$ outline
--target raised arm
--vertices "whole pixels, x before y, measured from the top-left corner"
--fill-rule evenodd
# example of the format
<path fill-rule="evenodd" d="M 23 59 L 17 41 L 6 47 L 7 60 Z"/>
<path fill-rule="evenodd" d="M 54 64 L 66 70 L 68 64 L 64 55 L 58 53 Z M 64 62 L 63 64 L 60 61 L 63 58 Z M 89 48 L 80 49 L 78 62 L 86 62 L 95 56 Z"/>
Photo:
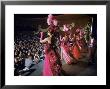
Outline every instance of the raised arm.
<path fill-rule="evenodd" d="M 40 43 L 44 43 L 48 42 L 48 38 L 43 39 L 43 41 L 40 37 Z"/>

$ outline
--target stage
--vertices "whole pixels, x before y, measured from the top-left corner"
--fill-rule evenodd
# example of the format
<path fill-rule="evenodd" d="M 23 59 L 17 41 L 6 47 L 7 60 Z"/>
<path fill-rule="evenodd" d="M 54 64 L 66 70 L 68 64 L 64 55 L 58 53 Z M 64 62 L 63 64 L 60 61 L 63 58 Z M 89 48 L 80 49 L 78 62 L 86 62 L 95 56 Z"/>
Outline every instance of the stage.
<path fill-rule="evenodd" d="M 96 61 L 94 64 L 88 64 L 88 61 L 85 56 L 84 58 L 80 59 L 80 61 L 76 63 L 74 63 L 70 65 L 66 64 L 64 60 L 62 60 L 62 68 L 63 70 L 61 76 L 96 76 L 97 74 L 97 67 L 96 63 L 97 65 Z M 44 60 L 42 60 L 38 62 L 40 63 L 36 64 L 34 61 L 29 71 L 27 71 L 21 74 L 21 76 L 42 76 L 43 66 Z"/>

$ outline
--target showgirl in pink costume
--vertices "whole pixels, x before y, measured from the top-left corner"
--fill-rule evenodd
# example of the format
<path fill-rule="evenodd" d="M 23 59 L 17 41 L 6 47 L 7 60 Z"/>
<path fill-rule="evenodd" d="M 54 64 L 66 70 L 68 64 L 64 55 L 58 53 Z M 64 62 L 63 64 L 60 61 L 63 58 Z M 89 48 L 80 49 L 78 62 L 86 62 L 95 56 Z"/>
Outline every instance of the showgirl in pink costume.
<path fill-rule="evenodd" d="M 69 39 L 67 35 L 69 30 L 70 29 L 66 26 L 68 25 L 63 25 L 63 31 L 65 32 L 65 36 L 61 39 L 60 37 L 61 45 L 61 59 L 64 59 L 67 64 L 71 64 L 73 61 L 73 59 L 70 55 L 70 51 L 69 42 L 68 38 Z"/>
<path fill-rule="evenodd" d="M 48 37 L 44 39 L 42 39 L 42 35 L 41 34 L 40 42 L 43 43 L 44 43 L 45 57 L 44 61 L 44 65 L 43 68 L 44 66 L 43 71 L 43 76 L 58 76 L 59 75 L 61 71 L 61 67 L 59 63 L 58 64 L 58 59 L 53 48 L 52 39 L 53 39 L 52 35 L 48 30 Z"/>
<path fill-rule="evenodd" d="M 43 68 L 43 76 L 56 76 L 60 75 L 61 71 L 61 66 L 60 61 L 55 50 L 57 50 L 55 48 L 54 31 L 55 33 L 54 29 L 55 30 L 54 28 L 57 24 L 57 20 L 55 20 L 51 14 L 49 16 L 48 14 L 47 23 L 49 25 L 48 32 L 48 37 L 44 39 L 43 38 L 43 34 L 41 31 L 41 35 L 40 42 L 44 44 L 45 56 Z"/>
<path fill-rule="evenodd" d="M 71 64 L 73 62 L 72 58 L 69 54 L 70 49 L 69 48 L 68 43 L 68 39 L 66 35 L 61 39 L 61 59 L 64 59 L 67 64 Z"/>

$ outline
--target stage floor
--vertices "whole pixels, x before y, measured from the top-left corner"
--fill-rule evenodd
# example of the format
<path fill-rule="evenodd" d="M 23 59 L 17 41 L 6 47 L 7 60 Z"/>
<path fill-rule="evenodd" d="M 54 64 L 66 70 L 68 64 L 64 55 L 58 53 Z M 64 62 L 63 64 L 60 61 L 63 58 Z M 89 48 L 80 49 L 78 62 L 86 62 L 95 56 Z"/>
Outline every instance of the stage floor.
<path fill-rule="evenodd" d="M 69 65 L 64 62 L 64 60 L 62 60 L 62 70 L 63 68 L 62 76 L 97 76 L 97 64 L 96 63 L 91 65 L 92 64 L 88 64 L 87 59 L 81 59 L 80 61 L 74 64 Z M 43 64 L 44 60 L 41 60 L 37 65 L 34 61 L 29 71 L 22 73 L 21 76 L 42 76 L 43 66 Z"/>

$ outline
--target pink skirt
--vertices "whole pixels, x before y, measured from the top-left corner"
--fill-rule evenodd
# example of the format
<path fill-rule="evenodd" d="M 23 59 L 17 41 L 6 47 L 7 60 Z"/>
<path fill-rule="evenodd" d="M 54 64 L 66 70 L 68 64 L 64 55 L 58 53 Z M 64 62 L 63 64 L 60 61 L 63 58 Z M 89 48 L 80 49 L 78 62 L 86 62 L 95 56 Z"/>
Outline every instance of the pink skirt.
<path fill-rule="evenodd" d="M 47 59 L 49 59 L 48 56 L 45 56 L 45 58 L 43 68 L 43 76 L 53 76 L 50 66 L 49 60 Z"/>
<path fill-rule="evenodd" d="M 71 64 L 71 58 L 68 53 L 69 49 L 65 46 L 62 45 L 61 48 L 62 52 L 62 56 L 65 61 L 67 64 Z"/>
<path fill-rule="evenodd" d="M 43 76 L 58 76 L 58 75 L 60 72 L 61 68 L 59 64 L 57 62 L 57 58 L 54 51 L 52 49 L 49 53 L 45 54 L 45 58 L 43 68 Z"/>

